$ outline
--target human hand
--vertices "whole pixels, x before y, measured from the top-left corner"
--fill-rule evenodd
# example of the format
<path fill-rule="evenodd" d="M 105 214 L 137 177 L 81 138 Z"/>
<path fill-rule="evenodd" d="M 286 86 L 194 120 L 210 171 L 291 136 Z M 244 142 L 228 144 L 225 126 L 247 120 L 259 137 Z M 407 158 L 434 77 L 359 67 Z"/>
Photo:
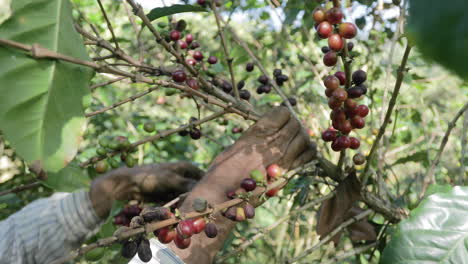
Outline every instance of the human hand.
<path fill-rule="evenodd" d="M 109 172 L 93 181 L 91 185 L 90 194 L 90 198 L 97 215 L 103 218 L 108 215 L 114 200 L 124 200 L 169 201 L 181 194 L 190 191 L 200 178 L 203 176 L 204 172 L 195 166 L 188 162 L 176 162 L 174 163 L 166 163 L 146 165 L 132 168 L 123 167 Z"/>

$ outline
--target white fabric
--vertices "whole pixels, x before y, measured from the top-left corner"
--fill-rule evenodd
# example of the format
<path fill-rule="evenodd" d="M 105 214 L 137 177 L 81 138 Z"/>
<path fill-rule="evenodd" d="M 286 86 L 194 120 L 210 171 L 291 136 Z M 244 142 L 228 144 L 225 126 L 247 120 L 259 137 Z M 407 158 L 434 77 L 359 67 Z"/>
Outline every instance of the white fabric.
<path fill-rule="evenodd" d="M 152 259 L 148 262 L 144 262 L 139 259 L 138 255 L 137 255 L 128 263 L 131 264 L 146 264 L 144 263 L 151 264 L 184 264 L 184 262 L 177 256 L 176 256 L 174 252 L 156 239 L 152 238 L 151 240 L 150 238 L 150 245 L 152 252 Z"/>

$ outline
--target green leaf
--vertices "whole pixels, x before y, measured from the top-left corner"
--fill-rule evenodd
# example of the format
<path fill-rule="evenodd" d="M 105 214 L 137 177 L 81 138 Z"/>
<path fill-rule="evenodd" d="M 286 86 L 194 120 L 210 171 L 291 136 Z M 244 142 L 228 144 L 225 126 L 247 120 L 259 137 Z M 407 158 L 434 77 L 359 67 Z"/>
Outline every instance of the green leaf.
<path fill-rule="evenodd" d="M 206 12 L 208 11 L 204 8 L 199 6 L 187 5 L 183 5 L 178 4 L 167 7 L 163 7 L 157 8 L 152 9 L 147 15 L 147 16 L 151 22 L 152 21 L 162 17 L 185 12 Z"/>
<path fill-rule="evenodd" d="M 401 164 L 409 162 L 422 162 L 425 167 L 426 165 L 426 168 L 429 164 L 428 156 L 427 154 L 427 150 L 421 150 L 423 151 L 419 151 L 407 156 L 400 158 L 396 161 L 394 162 L 392 166 L 394 165 Z"/>
<path fill-rule="evenodd" d="M 11 0 L 0 0 L 0 24 L 1 24 L 7 19 L 11 16 L 11 8 L 10 6 Z"/>
<path fill-rule="evenodd" d="M 0 100 L 0 128 L 16 150 L 28 163 L 39 162 L 46 171 L 57 172 L 68 164 L 74 157 L 80 142 L 85 120 L 82 105 L 82 97 L 89 92 L 89 81 L 94 72 L 88 68 L 61 61 L 42 59 L 37 61 L 25 53 L 5 46 L 0 46 Z M 83 60 L 89 60 L 82 39 L 74 30 L 70 3 L 66 0 L 14 0 L 12 4 L 13 15 L 0 26 L 0 38 L 8 39 L 30 45 L 36 43 L 45 48 Z"/>
<path fill-rule="evenodd" d="M 410 0 L 410 6 L 409 27 L 411 36 L 422 53 L 426 57 L 443 65 L 453 71 L 466 80 L 468 80 L 468 72 L 466 69 L 466 62 L 468 59 L 468 28 L 468 16 L 466 16 L 467 5 L 466 0 L 452 0 L 449 4 L 443 1 L 435 0 Z"/>
<path fill-rule="evenodd" d="M 108 237 L 112 235 L 116 229 L 113 223 L 114 218 L 121 210 L 124 207 L 125 203 L 121 201 L 115 200 L 112 205 L 111 211 L 105 222 L 101 227 L 100 231 L 99 232 L 99 236 L 102 238 Z"/>
<path fill-rule="evenodd" d="M 380 263 L 385 264 L 412 263 L 465 263 L 468 258 L 468 252 L 466 248 L 468 244 L 468 187 L 454 187 L 449 193 L 440 193 L 430 196 L 422 202 L 420 206 L 413 211 L 410 218 L 399 223 L 395 234 L 390 242 L 384 250 Z"/>
<path fill-rule="evenodd" d="M 87 174 L 86 171 L 79 167 L 78 163 L 72 162 L 66 167 L 56 173 L 48 173 L 47 180 L 43 181 L 45 185 L 57 191 L 62 192 L 72 192 L 78 190 L 78 189 L 89 188 L 90 184 L 90 179 Z"/>

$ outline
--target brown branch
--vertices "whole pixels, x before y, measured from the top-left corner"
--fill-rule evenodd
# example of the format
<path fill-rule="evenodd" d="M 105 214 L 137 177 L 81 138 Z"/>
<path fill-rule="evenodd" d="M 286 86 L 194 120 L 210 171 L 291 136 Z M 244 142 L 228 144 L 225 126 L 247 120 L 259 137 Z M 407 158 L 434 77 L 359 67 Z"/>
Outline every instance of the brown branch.
<path fill-rule="evenodd" d="M 114 79 L 107 81 L 103 83 L 95 84 L 91 86 L 90 87 L 91 91 L 92 91 L 100 87 L 108 85 L 122 80 L 128 77 L 122 76 L 122 77 L 118 77 Z"/>
<path fill-rule="evenodd" d="M 423 186 L 419 199 L 423 198 L 427 189 L 430 184 L 434 184 L 435 183 L 435 179 L 434 175 L 435 173 L 435 169 L 439 162 L 442 154 L 446 145 L 448 141 L 448 139 L 452 130 L 456 125 L 456 123 L 458 120 L 468 108 L 468 101 L 457 113 L 453 119 L 449 122 L 448 127 L 442 140 L 438 151 L 435 158 L 431 164 L 430 168 L 427 173 L 424 179 Z"/>
<path fill-rule="evenodd" d="M 317 249 L 331 240 L 335 235 L 348 226 L 363 219 L 369 215 L 369 214 L 373 211 L 369 209 L 349 219 L 341 224 L 322 239 L 317 244 L 298 255 L 298 256 L 286 261 L 286 263 L 293 263 L 307 256 Z"/>
<path fill-rule="evenodd" d="M 405 72 L 407 71 L 406 66 L 407 61 L 411 50 L 411 47 L 408 42 L 400 65 L 397 71 L 397 78 L 391 99 L 390 100 L 384 121 L 379 129 L 378 134 L 375 140 L 367 157 L 366 161 L 366 165 L 362 174 L 363 179 L 362 180 L 362 188 L 365 188 L 369 175 L 368 171 L 369 171 L 371 163 L 376 151 L 380 141 L 385 131 L 391 117 L 393 109 L 396 103 L 397 98 L 402 84 Z"/>
<path fill-rule="evenodd" d="M 0 192 L 0 196 L 6 195 L 12 193 L 17 193 L 26 190 L 35 188 L 41 185 L 41 182 L 37 181 L 36 181 L 16 187 L 8 190 L 2 191 Z"/>
<path fill-rule="evenodd" d="M 119 46 L 113 30 L 112 24 L 110 22 L 103 6 L 101 2 L 101 0 L 97 0 L 98 4 L 106 22 L 108 28 L 111 33 L 113 41 L 115 44 L 116 49 L 119 50 Z"/>

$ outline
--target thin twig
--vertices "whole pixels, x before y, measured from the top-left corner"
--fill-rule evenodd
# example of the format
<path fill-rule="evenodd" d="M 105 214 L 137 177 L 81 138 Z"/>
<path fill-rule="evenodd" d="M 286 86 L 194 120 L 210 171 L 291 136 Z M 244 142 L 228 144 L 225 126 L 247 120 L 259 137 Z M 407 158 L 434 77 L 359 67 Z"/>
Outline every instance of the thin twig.
<path fill-rule="evenodd" d="M 369 215 L 369 214 L 373 211 L 369 209 L 349 219 L 341 224 L 332 231 L 319 242 L 312 247 L 306 250 L 300 254 L 298 256 L 286 261 L 286 263 L 293 263 L 307 256 L 317 249 L 331 240 L 335 235 L 348 226 L 363 219 Z"/>
<path fill-rule="evenodd" d="M 391 99 L 390 100 L 384 121 L 381 126 L 379 130 L 376 138 L 367 157 L 366 161 L 366 165 L 362 174 L 362 188 L 365 188 L 369 176 L 368 172 L 370 168 L 371 163 L 380 141 L 385 131 L 391 117 L 393 109 L 396 103 L 396 100 L 399 94 L 400 89 L 402 84 L 405 72 L 407 71 L 406 66 L 407 61 L 411 50 L 411 47 L 408 42 L 400 65 L 397 71 L 397 78 Z"/>
<path fill-rule="evenodd" d="M 456 125 L 456 123 L 458 120 L 468 108 L 468 101 L 457 113 L 450 123 L 449 122 L 448 127 L 442 140 L 438 151 L 435 158 L 432 163 L 424 179 L 423 185 L 421 193 L 419 197 L 421 199 L 423 198 L 428 186 L 435 183 L 435 179 L 434 175 L 435 173 L 435 169 L 439 162 L 442 154 L 446 145 L 448 141 L 448 139 L 452 130 Z"/>
<path fill-rule="evenodd" d="M 111 33 L 113 41 L 115 45 L 116 49 L 119 49 L 119 46 L 116 38 L 114 33 L 112 25 L 109 20 L 105 10 L 101 2 L 101 0 L 97 0 L 98 4 L 106 22 L 108 28 Z"/>
<path fill-rule="evenodd" d="M 90 87 L 91 91 L 92 91 L 100 87 L 108 85 L 122 80 L 128 77 L 122 76 L 120 77 L 118 77 L 114 79 L 107 81 L 103 83 L 95 84 L 91 86 Z"/>
<path fill-rule="evenodd" d="M 35 188 L 41 185 L 41 182 L 37 181 L 34 181 L 34 182 L 26 184 L 16 187 L 13 188 L 8 190 L 2 191 L 0 192 L 0 196 L 6 195 L 12 193 L 17 193 L 26 190 Z"/>
<path fill-rule="evenodd" d="M 468 122 L 468 111 L 465 111 L 464 118 L 463 127 L 461 133 L 462 133 L 461 138 L 461 144 L 460 165 L 460 173 L 459 178 L 457 182 L 458 185 L 464 185 L 465 178 L 466 176 L 465 155 L 467 146 Z"/>
<path fill-rule="evenodd" d="M 377 242 L 373 242 L 373 243 L 363 246 L 355 248 L 351 250 L 349 250 L 345 253 L 338 255 L 327 261 L 322 263 L 323 264 L 328 264 L 341 263 L 341 261 L 352 256 L 362 253 L 376 246 L 377 244 Z"/>

